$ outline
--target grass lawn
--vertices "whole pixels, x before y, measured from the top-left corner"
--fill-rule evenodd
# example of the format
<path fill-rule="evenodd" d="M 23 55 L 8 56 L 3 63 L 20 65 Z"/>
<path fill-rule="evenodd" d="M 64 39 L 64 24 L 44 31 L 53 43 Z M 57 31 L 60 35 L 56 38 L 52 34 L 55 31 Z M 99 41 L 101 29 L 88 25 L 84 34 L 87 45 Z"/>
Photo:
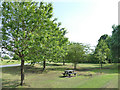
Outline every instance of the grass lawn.
<path fill-rule="evenodd" d="M 15 67 L 3 68 L 2 69 L 2 87 L 5 88 L 118 88 L 118 72 L 117 65 L 113 64 L 106 64 L 102 66 L 104 66 L 102 70 L 103 73 L 99 73 L 99 64 L 78 64 L 77 66 L 77 70 L 74 72 L 77 72 L 77 76 L 75 77 L 70 77 L 72 78 L 67 77 L 63 77 L 62 74 L 65 71 L 63 70 L 73 69 L 73 65 L 71 64 L 66 64 L 64 67 L 61 63 L 57 64 L 53 63 L 49 63 L 48 65 L 47 63 L 46 71 L 42 72 L 42 65 L 38 64 L 37 64 L 33 67 L 27 65 L 26 67 L 25 65 L 25 82 L 24 86 L 21 86 L 19 85 L 20 81 L 20 66 Z"/>
<path fill-rule="evenodd" d="M 3 58 L 3 61 L 0 61 L 0 65 L 8 65 L 15 64 L 19 64 L 22 63 L 18 60 L 4 60 Z M 25 63 L 26 63 L 26 62 L 25 61 Z"/>

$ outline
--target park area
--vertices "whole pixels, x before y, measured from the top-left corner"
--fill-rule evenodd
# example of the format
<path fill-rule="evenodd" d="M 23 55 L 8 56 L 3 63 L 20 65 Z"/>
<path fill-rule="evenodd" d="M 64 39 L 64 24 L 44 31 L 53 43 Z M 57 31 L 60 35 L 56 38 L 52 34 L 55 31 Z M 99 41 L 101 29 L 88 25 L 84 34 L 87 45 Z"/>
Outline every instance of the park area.
<path fill-rule="evenodd" d="M 118 89 L 119 80 L 118 73 L 120 62 L 120 25 L 117 25 L 114 21 L 110 20 L 114 18 L 110 17 L 107 19 L 105 19 L 112 14 L 116 9 L 112 11 L 108 7 L 105 11 L 103 15 L 105 18 L 102 19 L 98 20 L 98 17 L 101 17 L 102 12 L 104 9 L 99 10 L 95 8 L 97 5 L 97 1 L 94 8 L 98 11 L 92 10 L 89 11 L 96 12 L 92 14 L 93 18 L 90 15 L 90 13 L 86 13 L 89 8 L 87 3 L 82 1 L 73 3 L 69 2 L 65 3 L 49 2 L 44 2 L 42 1 L 36 2 L 32 0 L 28 2 L 22 1 L 18 2 L 13 0 L 12 2 L 5 2 L 2 0 L 1 5 L 1 9 L 0 40 L 1 44 L 0 45 L 0 68 L 2 73 L 2 77 L 0 77 L 0 81 L 2 81 L 2 89 L 15 88 L 23 88 L 27 89 L 34 88 L 51 88 L 49 89 L 56 88 L 100 88 L 114 88 Z M 85 5 L 86 9 L 82 8 L 81 5 Z M 100 7 L 103 6 L 103 2 L 101 1 Z M 111 13 L 106 12 L 109 9 Z M 94 3 L 95 0 L 90 1 Z M 106 9 L 106 4 L 109 5 L 106 2 L 105 7 Z M 89 3 L 90 4 L 93 6 L 93 4 Z"/>
<path fill-rule="evenodd" d="M 14 67 L 6 67 L 2 68 L 2 88 L 118 88 L 118 64 L 103 64 L 102 73 L 100 73 L 100 65 L 98 64 L 79 64 L 77 65 L 77 69 L 74 71 L 78 74 L 76 76 L 70 77 L 63 77 L 62 73 L 66 70 L 73 70 L 73 64 L 71 63 L 67 63 L 64 65 L 61 63 L 56 63 L 50 62 L 52 63 L 46 63 L 46 67 L 47 66 L 45 71 L 42 70 L 42 64 L 36 64 L 33 66 L 28 65 L 24 66 L 25 72 L 25 84 L 22 86 L 20 86 L 20 66 Z"/>

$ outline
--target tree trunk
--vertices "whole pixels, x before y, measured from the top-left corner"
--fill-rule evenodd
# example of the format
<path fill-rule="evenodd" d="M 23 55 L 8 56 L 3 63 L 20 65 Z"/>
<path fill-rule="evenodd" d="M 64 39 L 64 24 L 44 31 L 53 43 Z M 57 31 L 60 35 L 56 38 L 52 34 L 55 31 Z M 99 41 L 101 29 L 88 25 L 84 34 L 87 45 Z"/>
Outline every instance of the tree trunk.
<path fill-rule="evenodd" d="M 101 63 L 101 70 L 102 68 L 102 61 Z"/>
<path fill-rule="evenodd" d="M 21 81 L 20 85 L 22 86 L 24 82 L 24 59 L 21 59 Z"/>
<path fill-rule="evenodd" d="M 43 63 L 43 72 L 45 70 L 46 66 L 46 60 L 44 60 Z"/>
<path fill-rule="evenodd" d="M 102 62 L 100 62 L 100 73 L 102 73 Z"/>
<path fill-rule="evenodd" d="M 76 70 L 76 67 L 77 63 L 75 61 L 74 66 L 74 70 Z"/>
<path fill-rule="evenodd" d="M 65 62 L 63 58 L 63 65 L 65 65 Z"/>

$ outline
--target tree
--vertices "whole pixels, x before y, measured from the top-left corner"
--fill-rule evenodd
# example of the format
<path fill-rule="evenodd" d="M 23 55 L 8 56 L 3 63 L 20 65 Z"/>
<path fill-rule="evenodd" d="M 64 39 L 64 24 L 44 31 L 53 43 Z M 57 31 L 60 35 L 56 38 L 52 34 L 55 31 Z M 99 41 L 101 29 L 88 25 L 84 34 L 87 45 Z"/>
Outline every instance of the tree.
<path fill-rule="evenodd" d="M 111 62 L 112 64 L 112 57 L 110 47 L 111 40 L 111 36 L 110 36 L 106 34 L 102 35 L 98 41 L 98 45 L 100 41 L 103 40 L 105 44 L 106 43 L 107 44 L 109 51 L 108 53 L 107 51 L 106 57 L 106 61 L 110 63 Z M 95 52 L 94 54 L 96 54 L 96 49 Z"/>
<path fill-rule="evenodd" d="M 108 51 L 107 56 L 106 60 L 110 63 L 111 62 L 112 64 L 112 57 L 110 48 L 111 40 L 111 36 L 110 36 L 106 34 L 102 35 L 98 41 L 103 40 L 104 40 L 107 45 L 109 49 L 109 53 Z"/>
<path fill-rule="evenodd" d="M 109 49 L 107 44 L 106 43 L 102 38 L 98 43 L 96 48 L 95 51 L 95 55 L 97 59 L 98 59 L 101 66 L 100 69 L 102 69 L 102 63 L 105 62 L 106 62 L 107 56 L 110 51 L 110 49 Z"/>
<path fill-rule="evenodd" d="M 26 59 L 27 54 L 28 56 L 29 50 L 34 42 L 34 32 L 38 30 L 42 30 L 40 31 L 43 32 L 45 31 L 41 28 L 43 27 L 47 27 L 44 24 L 45 21 L 52 16 L 50 12 L 51 6 L 48 4 L 43 4 L 43 2 L 39 3 L 41 4 L 39 6 L 38 3 L 34 2 L 3 2 L 2 5 L 2 26 L 2 42 L 3 48 L 8 49 L 6 50 L 11 51 L 15 53 L 20 58 L 21 62 L 21 81 L 20 85 L 23 85 L 24 81 L 24 62 Z M 45 8 L 42 7 L 46 6 L 45 7 Z"/>
<path fill-rule="evenodd" d="M 93 63 L 91 62 L 92 58 L 93 55 L 92 55 L 94 51 L 94 50 L 90 48 L 92 47 L 88 44 L 87 44 L 83 46 L 85 47 L 84 48 L 85 54 L 82 62 L 85 63 L 91 63 L 89 62 Z"/>
<path fill-rule="evenodd" d="M 95 54 L 94 56 L 95 50 L 90 48 L 90 45 L 88 51 L 90 52 L 85 55 L 86 56 L 84 62 L 85 63 L 99 63 L 99 62 L 95 56 Z"/>
<path fill-rule="evenodd" d="M 49 23 L 48 27 L 43 28 L 48 31 L 43 34 L 41 34 L 42 32 L 40 34 L 40 30 L 39 33 L 37 31 L 35 36 L 34 39 L 35 37 L 35 42 L 33 46 L 34 47 L 31 47 L 29 55 L 30 60 L 31 58 L 32 64 L 35 64 L 37 62 L 43 62 L 43 70 L 45 70 L 46 66 L 46 61 L 53 61 L 53 62 L 61 60 L 61 58 L 65 56 L 65 55 L 68 39 L 64 37 L 64 36 L 66 32 L 67 31 L 63 28 L 58 27 L 60 26 L 58 22 L 58 24 L 56 23 L 54 23 L 55 18 L 53 21 L 48 20 L 47 23 Z"/>
<path fill-rule="evenodd" d="M 33 37 L 34 42 L 31 47 L 30 47 L 28 56 L 25 58 L 30 61 L 31 61 L 32 66 L 33 65 L 37 62 L 43 62 L 43 70 L 45 70 L 46 62 L 47 61 L 52 61 L 54 62 L 60 60 L 65 54 L 65 48 L 63 48 L 67 45 L 68 39 L 63 36 L 67 33 L 66 32 L 65 28 L 60 28 L 61 23 L 60 22 L 58 23 L 56 22 L 57 18 L 56 18 L 52 20 L 53 10 L 52 4 L 50 2 L 48 5 L 49 8 L 45 7 L 47 6 L 41 5 L 42 10 L 43 9 L 45 9 L 45 12 L 48 12 L 49 10 L 49 13 L 47 16 L 44 12 L 44 22 L 41 22 L 45 25 L 43 26 L 34 32 L 34 37 Z M 48 17 L 49 14 L 49 18 Z"/>
<path fill-rule="evenodd" d="M 84 59 L 85 52 L 84 48 L 86 48 L 80 43 L 71 43 L 68 47 L 68 53 L 66 57 L 67 60 L 70 60 L 70 62 L 74 63 L 74 69 L 76 69 L 77 63 L 82 61 L 83 57 Z"/>
<path fill-rule="evenodd" d="M 120 52 L 119 54 L 120 50 L 120 25 L 117 26 L 113 25 L 112 27 L 113 29 L 111 39 L 111 45 L 110 43 L 112 55 L 114 59 L 114 62 L 120 62 Z"/>

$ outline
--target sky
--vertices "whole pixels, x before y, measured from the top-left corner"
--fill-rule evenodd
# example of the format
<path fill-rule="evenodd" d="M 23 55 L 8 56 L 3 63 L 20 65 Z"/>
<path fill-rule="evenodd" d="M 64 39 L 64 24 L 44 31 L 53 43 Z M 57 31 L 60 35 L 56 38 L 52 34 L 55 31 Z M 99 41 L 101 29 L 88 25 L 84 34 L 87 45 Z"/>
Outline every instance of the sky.
<path fill-rule="evenodd" d="M 97 44 L 97 42 L 101 35 L 105 34 L 112 35 L 112 26 L 113 24 L 117 25 L 118 23 L 118 1 L 120 0 L 44 0 L 42 1 L 48 2 L 48 1 L 53 3 L 53 13 L 55 18 L 59 18 L 58 19 L 57 21 L 62 23 L 61 27 L 65 27 L 66 28 L 68 33 L 67 32 L 66 37 L 68 37 L 69 41 L 82 43 L 86 44 L 90 44 L 92 46 L 96 46 Z"/>

